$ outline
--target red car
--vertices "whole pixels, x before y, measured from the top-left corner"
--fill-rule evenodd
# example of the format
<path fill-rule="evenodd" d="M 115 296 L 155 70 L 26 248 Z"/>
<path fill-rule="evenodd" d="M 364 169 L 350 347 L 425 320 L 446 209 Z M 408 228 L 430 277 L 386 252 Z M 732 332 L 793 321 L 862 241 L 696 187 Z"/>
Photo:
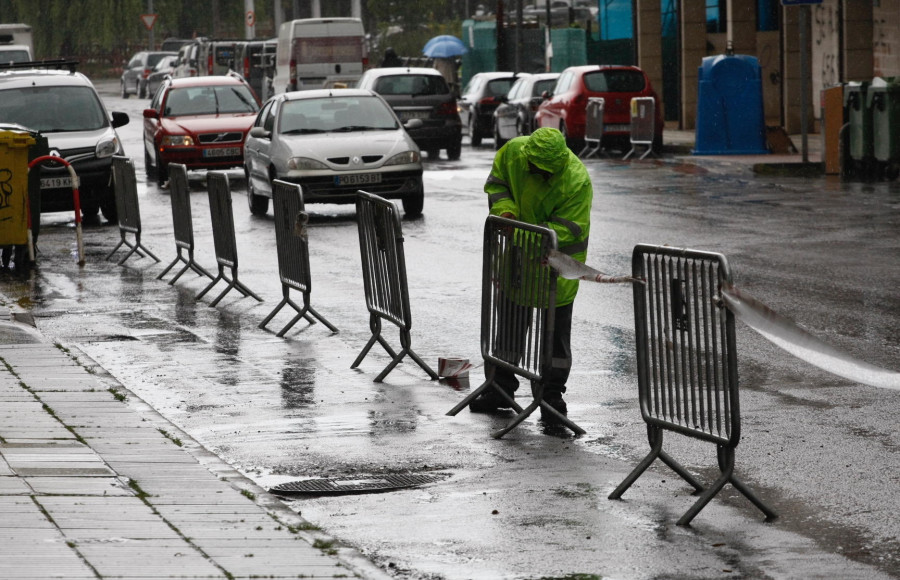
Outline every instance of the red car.
<path fill-rule="evenodd" d="M 150 108 L 144 110 L 144 137 L 145 165 L 148 176 L 155 172 L 160 186 L 167 182 L 167 167 L 169 163 L 181 163 L 192 169 L 224 169 L 243 166 L 243 147 L 247 134 L 255 119 L 260 106 L 258 98 L 243 78 L 236 74 L 170 79 L 165 80 L 151 102 Z"/>
<path fill-rule="evenodd" d="M 562 72 L 553 90 L 540 106 L 535 116 L 535 126 L 557 128 L 566 135 L 568 145 L 577 153 L 583 148 L 585 133 L 587 103 L 590 97 L 604 97 L 603 132 L 603 147 L 627 151 L 630 146 L 631 99 L 635 97 L 653 97 L 655 104 L 655 126 L 653 150 L 659 152 L 662 146 L 663 120 L 662 104 L 646 74 L 639 67 L 620 65 L 588 65 L 569 67 Z"/>

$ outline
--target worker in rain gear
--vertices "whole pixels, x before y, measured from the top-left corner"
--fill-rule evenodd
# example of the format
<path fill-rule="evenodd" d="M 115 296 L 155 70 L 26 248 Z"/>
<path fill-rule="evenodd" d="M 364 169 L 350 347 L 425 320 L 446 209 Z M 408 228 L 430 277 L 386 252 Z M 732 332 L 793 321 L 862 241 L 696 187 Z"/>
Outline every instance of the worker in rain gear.
<path fill-rule="evenodd" d="M 593 191 L 589 175 L 581 160 L 569 150 L 561 131 L 549 128 L 539 128 L 531 135 L 512 139 L 498 151 L 484 189 L 488 196 L 490 214 L 551 228 L 557 234 L 558 250 L 583 263 L 586 259 Z M 568 407 L 562 397 L 571 366 L 570 341 L 573 303 L 578 289 L 578 281 L 559 278 L 557 284 L 555 319 L 551 370 L 544 379 L 543 399 L 564 416 Z M 489 388 L 469 404 L 471 412 L 491 412 L 511 406 L 495 389 Z M 511 397 L 519 385 L 515 374 L 503 368 L 488 369 L 486 364 L 486 375 L 493 371 L 493 382 Z M 542 409 L 542 419 L 553 422 L 555 417 Z"/>

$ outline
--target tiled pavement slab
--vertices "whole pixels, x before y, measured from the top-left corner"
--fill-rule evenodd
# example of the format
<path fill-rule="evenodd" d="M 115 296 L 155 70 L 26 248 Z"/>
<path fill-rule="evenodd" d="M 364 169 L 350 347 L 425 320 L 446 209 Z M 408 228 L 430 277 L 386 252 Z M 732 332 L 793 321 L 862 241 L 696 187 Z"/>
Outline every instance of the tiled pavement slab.
<path fill-rule="evenodd" d="M 385 574 L 346 547 L 327 552 L 313 546 L 314 535 L 296 531 L 304 523 L 299 516 L 196 443 L 116 382 L 96 376 L 62 348 L 46 343 L 0 346 L 0 578 L 127 578 L 133 580 L 172 578 L 388 578 Z"/>

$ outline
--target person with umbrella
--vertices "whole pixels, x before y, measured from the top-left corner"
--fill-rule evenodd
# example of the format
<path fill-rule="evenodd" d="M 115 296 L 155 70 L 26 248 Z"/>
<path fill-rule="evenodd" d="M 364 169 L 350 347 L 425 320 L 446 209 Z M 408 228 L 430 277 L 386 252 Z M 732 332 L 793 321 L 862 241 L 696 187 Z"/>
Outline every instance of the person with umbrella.
<path fill-rule="evenodd" d="M 440 35 L 429 40 L 423 48 L 423 54 L 433 59 L 433 67 L 439 71 L 448 83 L 455 95 L 459 95 L 459 82 L 458 71 L 460 63 L 458 57 L 467 52 L 467 48 L 461 40 L 451 35 Z"/>

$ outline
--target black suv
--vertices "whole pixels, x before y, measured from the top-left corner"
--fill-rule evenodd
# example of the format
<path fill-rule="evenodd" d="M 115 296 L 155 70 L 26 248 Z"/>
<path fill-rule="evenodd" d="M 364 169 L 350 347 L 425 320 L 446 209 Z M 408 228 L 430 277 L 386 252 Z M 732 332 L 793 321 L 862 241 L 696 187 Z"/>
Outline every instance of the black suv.
<path fill-rule="evenodd" d="M 115 129 L 128 123 L 130 119 L 126 113 L 114 112 L 110 116 L 90 80 L 82 74 L 74 72 L 74 63 L 57 62 L 48 63 L 20 63 L 13 65 L 0 65 L 0 123 L 21 125 L 46 137 L 51 155 L 59 156 L 70 163 L 78 178 L 81 208 L 84 215 L 96 215 L 99 209 L 111 223 L 117 220 L 114 188 L 111 182 L 112 156 L 125 154 L 122 143 Z M 61 164 L 44 163 L 40 167 L 41 212 L 68 211 L 73 210 L 73 189 L 70 175 L 67 168 Z M 37 66 L 69 66 L 70 70 L 31 68 Z"/>
<path fill-rule="evenodd" d="M 423 125 L 406 129 L 419 148 L 427 152 L 430 158 L 436 158 L 441 149 L 446 149 L 449 160 L 458 160 L 461 153 L 462 128 L 455 99 L 446 81 L 438 70 L 431 68 L 398 67 L 368 69 L 357 82 L 357 87 L 371 90 L 383 97 L 404 124 L 411 119 L 421 119 Z"/>

